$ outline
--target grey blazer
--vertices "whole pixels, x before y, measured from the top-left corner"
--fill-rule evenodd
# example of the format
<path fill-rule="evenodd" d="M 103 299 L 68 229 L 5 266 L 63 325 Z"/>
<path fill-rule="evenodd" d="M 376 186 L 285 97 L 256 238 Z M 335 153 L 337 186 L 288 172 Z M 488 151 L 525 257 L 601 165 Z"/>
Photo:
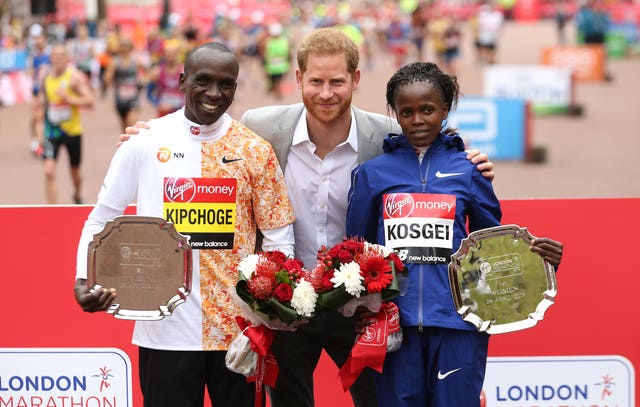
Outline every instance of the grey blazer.
<path fill-rule="evenodd" d="M 239 121 L 270 143 L 274 149 L 283 171 L 286 165 L 288 152 L 293 140 L 294 132 L 304 108 L 302 103 L 292 105 L 270 106 L 246 110 Z M 395 119 L 379 114 L 364 111 L 353 107 L 353 113 L 356 123 L 357 131 L 359 163 L 361 163 L 382 153 L 382 143 L 385 136 L 390 133 L 397 133 L 401 131 Z"/>

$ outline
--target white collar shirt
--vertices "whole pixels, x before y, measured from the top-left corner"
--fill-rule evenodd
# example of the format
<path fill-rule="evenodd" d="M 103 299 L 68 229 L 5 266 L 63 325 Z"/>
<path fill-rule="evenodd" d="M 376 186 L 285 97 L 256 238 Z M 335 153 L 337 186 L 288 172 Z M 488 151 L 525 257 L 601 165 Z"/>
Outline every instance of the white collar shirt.
<path fill-rule="evenodd" d="M 322 159 L 315 154 L 316 147 L 309 138 L 305 109 L 297 125 L 288 155 L 285 170 L 285 177 L 290 198 L 293 206 L 296 219 L 294 223 L 295 245 L 296 258 L 300 259 L 309 271 L 316 266 L 318 249 L 323 245 L 329 248 L 343 240 L 345 233 L 345 224 L 348 194 L 350 186 L 351 172 L 358 163 L 357 129 L 353 113 L 348 138 Z"/>

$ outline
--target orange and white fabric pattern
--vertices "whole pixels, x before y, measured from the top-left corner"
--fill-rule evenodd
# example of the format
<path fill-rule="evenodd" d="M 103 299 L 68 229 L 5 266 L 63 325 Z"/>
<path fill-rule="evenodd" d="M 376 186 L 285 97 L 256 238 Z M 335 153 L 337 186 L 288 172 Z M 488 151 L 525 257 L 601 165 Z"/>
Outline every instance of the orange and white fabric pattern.
<path fill-rule="evenodd" d="M 283 174 L 272 147 L 249 129 L 225 114 L 212 126 L 199 126 L 187 120 L 182 110 L 149 122 L 151 128 L 133 137 L 119 148 L 113 159 L 95 208 L 85 225 L 78 252 L 77 278 L 86 278 L 86 257 L 81 257 L 93 235 L 101 230 L 116 210 L 120 213 L 132 202 L 137 202 L 137 215 L 162 217 L 173 223 L 179 232 L 190 237 L 193 253 L 192 288 L 186 302 L 177 306 L 172 315 L 158 321 L 136 321 L 132 343 L 152 349 L 175 350 L 225 350 L 239 331 L 234 318 L 240 312 L 230 299 L 229 289 L 235 286 L 237 275 L 232 271 L 234 264 L 255 251 L 256 231 L 277 229 L 293 223 L 294 215 L 289 200 Z"/>

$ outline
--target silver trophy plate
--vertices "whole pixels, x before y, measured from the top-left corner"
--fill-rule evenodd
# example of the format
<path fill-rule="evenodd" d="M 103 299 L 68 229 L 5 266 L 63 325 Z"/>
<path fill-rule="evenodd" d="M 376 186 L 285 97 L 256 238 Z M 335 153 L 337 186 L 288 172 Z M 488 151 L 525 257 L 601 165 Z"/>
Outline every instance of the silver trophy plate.
<path fill-rule="evenodd" d="M 117 292 L 116 298 L 107 312 L 120 319 L 139 320 L 158 320 L 170 315 L 177 306 L 185 301 L 191 289 L 192 267 L 192 250 L 186 238 L 178 233 L 173 225 L 162 218 L 140 216 L 124 215 L 109 221 L 101 232 L 95 235 L 88 249 L 88 286 L 95 290 L 102 288 L 115 288 Z"/>
<path fill-rule="evenodd" d="M 545 311 L 553 304 L 557 291 L 555 268 L 536 253 L 530 250 L 531 242 L 535 239 L 526 228 L 521 228 L 516 225 L 506 225 L 476 231 L 469 234 L 462 242 L 457 252 L 452 255 L 449 267 L 449 277 L 455 308 L 464 320 L 476 326 L 479 331 L 494 334 L 510 332 L 533 327 L 539 321 L 543 319 Z"/>

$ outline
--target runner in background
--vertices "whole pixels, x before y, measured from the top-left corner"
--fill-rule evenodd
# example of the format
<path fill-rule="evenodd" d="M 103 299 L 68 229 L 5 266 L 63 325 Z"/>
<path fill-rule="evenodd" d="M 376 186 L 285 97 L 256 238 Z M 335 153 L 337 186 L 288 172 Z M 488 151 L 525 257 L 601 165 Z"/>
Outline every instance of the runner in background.
<path fill-rule="evenodd" d="M 70 170 L 74 191 L 72 201 L 76 204 L 82 204 L 80 167 L 81 159 L 81 144 L 83 128 L 80 118 L 80 107 L 90 107 L 93 103 L 93 94 L 86 76 L 71 64 L 63 44 L 57 44 L 52 47 L 51 54 L 51 69 L 44 77 L 42 90 L 39 95 L 44 112 L 44 148 L 43 152 L 45 180 L 47 203 L 52 204 L 58 204 L 57 188 L 55 181 L 56 166 L 60 148 L 64 144 L 69 155 Z"/>
<path fill-rule="evenodd" d="M 148 67 L 140 57 L 134 51 L 133 42 L 128 37 L 122 36 L 119 42 L 119 52 L 112 60 L 107 68 L 104 79 L 107 87 L 113 86 L 115 94 L 115 105 L 121 124 L 122 132 L 128 126 L 135 124 L 138 119 L 138 113 L 140 105 L 140 99 L 141 91 L 145 84 Z"/>
<path fill-rule="evenodd" d="M 389 24 L 386 29 L 386 41 L 387 49 L 393 57 L 395 69 L 399 68 L 405 64 L 408 55 L 411 38 L 411 26 L 407 20 L 407 16 L 402 13 L 398 8 L 390 11 L 390 19 Z"/>
<path fill-rule="evenodd" d="M 504 19 L 503 14 L 492 1 L 488 1 L 480 7 L 477 18 L 477 45 L 479 53 L 480 62 L 493 65 L 496 61 L 496 50 Z"/>
<path fill-rule="evenodd" d="M 265 41 L 264 50 L 264 69 L 269 81 L 268 86 L 268 92 L 273 95 L 277 99 L 281 101 L 284 97 L 283 80 L 291 69 L 291 44 L 280 23 L 271 23 L 268 28 L 268 36 Z"/>
<path fill-rule="evenodd" d="M 32 105 L 30 125 L 30 134 L 29 151 L 36 157 L 42 156 L 43 149 L 42 144 L 43 140 L 44 110 L 42 105 L 43 99 L 38 97 L 41 89 L 43 79 L 50 66 L 50 56 L 51 48 L 46 39 L 42 26 L 38 24 L 31 27 L 30 31 L 33 35 L 33 43 L 30 49 L 30 72 L 33 83 L 31 101 Z"/>
<path fill-rule="evenodd" d="M 458 61 L 460 57 L 460 46 L 462 37 L 462 33 L 459 27 L 456 18 L 452 16 L 450 12 L 444 12 L 440 7 L 436 11 L 435 17 L 430 24 L 430 34 L 437 62 L 445 72 L 451 75 L 456 75 L 458 70 Z"/>
<path fill-rule="evenodd" d="M 157 117 L 161 117 L 169 113 L 171 113 L 181 108 L 184 104 L 185 98 L 180 86 L 180 75 L 183 70 L 183 64 L 180 58 L 180 50 L 176 44 L 169 44 L 164 50 L 164 56 L 159 63 L 152 67 L 149 77 L 149 83 L 153 88 L 155 93 L 154 98 L 157 102 L 156 106 L 157 112 Z"/>
<path fill-rule="evenodd" d="M 411 15 L 411 39 L 416 51 L 416 59 L 419 61 L 425 61 L 425 44 L 428 32 L 428 18 L 426 13 L 427 9 L 427 2 L 420 2 Z"/>
<path fill-rule="evenodd" d="M 96 59 L 94 39 L 89 34 L 89 28 L 85 23 L 81 23 L 76 26 L 75 33 L 75 37 L 69 39 L 66 43 L 68 55 L 71 57 L 76 68 L 85 74 L 90 84 L 92 84 L 96 81 L 99 74 L 99 61 Z"/>

